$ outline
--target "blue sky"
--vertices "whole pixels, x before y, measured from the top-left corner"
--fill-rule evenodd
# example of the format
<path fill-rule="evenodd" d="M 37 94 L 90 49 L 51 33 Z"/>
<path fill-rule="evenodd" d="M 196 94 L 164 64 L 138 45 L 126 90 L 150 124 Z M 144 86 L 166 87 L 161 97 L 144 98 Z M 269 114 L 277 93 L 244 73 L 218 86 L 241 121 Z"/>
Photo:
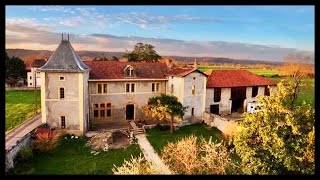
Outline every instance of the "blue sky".
<path fill-rule="evenodd" d="M 283 49 L 286 53 L 293 51 L 314 51 L 314 6 L 6 6 L 6 46 L 12 48 L 19 48 L 27 43 L 31 49 L 47 49 L 54 50 L 54 42 L 51 38 L 52 43 L 34 42 L 31 28 L 35 28 L 39 36 L 44 36 L 45 32 L 56 34 L 63 32 L 71 33 L 77 48 L 88 48 L 87 50 L 123 51 L 136 41 L 147 40 L 145 42 L 156 41 L 152 38 L 160 39 L 167 45 L 159 45 L 159 52 L 172 54 L 176 52 L 168 49 L 171 45 L 179 45 L 180 49 L 176 51 L 177 55 L 184 54 L 183 49 L 187 52 L 192 48 L 207 49 L 207 51 L 199 50 L 202 52 L 193 51 L 193 54 L 206 56 L 210 56 L 210 47 L 217 55 L 244 58 L 257 58 L 262 49 L 274 48 Z M 223 42 L 223 48 L 231 43 L 233 47 L 243 46 L 247 48 L 256 45 L 260 51 L 252 54 L 245 53 L 250 49 L 244 50 L 242 54 L 240 48 L 238 53 L 224 52 L 213 49 Z M 30 33 L 20 30 L 24 27 L 29 28 Z M 175 44 L 175 40 L 181 40 L 183 44 Z M 102 45 L 104 43 L 114 43 L 114 46 Z M 269 50 L 261 53 L 268 54 Z M 282 59 L 283 55 L 277 59 Z"/>

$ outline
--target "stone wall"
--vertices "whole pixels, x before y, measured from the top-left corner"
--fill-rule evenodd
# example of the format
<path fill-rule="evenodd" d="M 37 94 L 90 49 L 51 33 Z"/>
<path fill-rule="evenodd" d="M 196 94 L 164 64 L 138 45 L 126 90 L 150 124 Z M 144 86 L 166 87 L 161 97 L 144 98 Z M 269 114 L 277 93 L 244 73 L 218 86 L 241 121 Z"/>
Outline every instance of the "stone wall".
<path fill-rule="evenodd" d="M 237 127 L 237 125 L 236 121 L 230 120 L 229 120 L 218 115 L 213 114 L 204 112 L 203 115 L 203 121 L 208 125 L 212 127 L 215 127 L 219 129 L 223 134 L 228 136 L 233 134 Z"/>
<path fill-rule="evenodd" d="M 5 169 L 6 171 L 14 167 L 14 160 L 18 153 L 22 148 L 27 146 L 30 145 L 31 138 L 31 134 L 33 131 L 24 136 L 21 140 L 17 141 L 16 145 L 12 146 L 10 149 L 6 149 Z"/>

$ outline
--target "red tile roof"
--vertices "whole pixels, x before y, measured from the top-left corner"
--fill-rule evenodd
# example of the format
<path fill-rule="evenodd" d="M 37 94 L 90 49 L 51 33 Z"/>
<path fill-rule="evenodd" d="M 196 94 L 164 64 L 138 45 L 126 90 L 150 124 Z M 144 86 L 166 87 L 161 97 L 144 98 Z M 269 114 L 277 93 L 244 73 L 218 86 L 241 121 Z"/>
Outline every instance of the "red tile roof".
<path fill-rule="evenodd" d="M 161 79 L 166 78 L 165 73 L 167 71 L 167 67 L 165 63 L 157 63 L 135 62 L 128 62 L 106 61 L 83 61 L 90 69 L 91 67 L 90 75 L 90 79 L 127 79 L 124 73 L 124 69 L 127 65 L 131 65 L 134 69 L 136 74 L 136 78 L 151 79 Z"/>
<path fill-rule="evenodd" d="M 166 74 L 168 75 L 179 76 L 183 77 L 195 71 L 196 71 L 203 74 L 207 76 L 207 74 L 206 74 L 201 71 L 197 69 L 191 68 L 182 68 L 178 67 L 176 68 L 168 69 Z"/>
<path fill-rule="evenodd" d="M 213 70 L 207 81 L 207 88 L 222 87 L 238 87 L 255 86 L 276 85 L 274 82 L 268 79 L 245 70 Z"/>

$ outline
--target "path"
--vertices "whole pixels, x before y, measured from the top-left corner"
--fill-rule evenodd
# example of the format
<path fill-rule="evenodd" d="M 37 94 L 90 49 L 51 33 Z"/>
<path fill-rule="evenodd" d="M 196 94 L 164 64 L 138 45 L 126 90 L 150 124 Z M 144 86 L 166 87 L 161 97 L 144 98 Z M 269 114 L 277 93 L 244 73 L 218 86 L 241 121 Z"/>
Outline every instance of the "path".
<path fill-rule="evenodd" d="M 11 149 L 16 143 L 17 142 L 27 134 L 36 128 L 41 125 L 42 121 L 41 120 L 41 114 L 39 114 L 35 116 L 30 120 L 29 120 L 26 122 L 20 125 L 20 126 L 13 130 L 5 136 L 6 145 L 6 150 Z"/>
<path fill-rule="evenodd" d="M 153 148 L 146 137 L 146 135 L 144 134 L 140 134 L 135 136 L 138 139 L 138 143 L 143 153 L 145 158 L 150 162 L 151 162 L 155 163 L 157 167 L 159 172 L 161 172 L 161 174 L 171 174 L 171 172 L 169 168 L 164 164 L 158 155 L 159 154 L 156 154 Z"/>

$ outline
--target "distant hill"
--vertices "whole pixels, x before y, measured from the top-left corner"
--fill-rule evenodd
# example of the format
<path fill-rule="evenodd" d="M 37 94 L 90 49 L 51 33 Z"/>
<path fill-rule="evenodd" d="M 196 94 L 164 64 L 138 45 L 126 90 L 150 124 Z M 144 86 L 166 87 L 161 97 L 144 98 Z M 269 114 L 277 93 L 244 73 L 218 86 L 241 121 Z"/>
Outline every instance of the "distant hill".
<path fill-rule="evenodd" d="M 177 61 L 184 62 L 193 62 L 196 58 L 198 63 L 199 62 L 220 63 L 245 64 L 258 64 L 279 65 L 283 63 L 281 62 L 267 61 L 258 60 L 236 59 L 227 58 L 219 57 L 193 57 L 173 56 L 163 56 L 163 57 Z M 54 51 L 42 50 L 36 50 L 16 49 L 6 49 L 7 52 L 9 57 L 14 56 L 19 57 L 24 60 L 27 66 L 31 65 L 32 60 L 37 58 L 41 58 L 45 59 L 47 57 L 48 59 L 53 52 Z M 114 52 L 92 51 L 77 51 L 78 54 L 82 60 L 91 60 L 95 58 L 95 57 L 99 58 L 103 57 L 112 58 L 112 56 L 114 56 L 120 59 L 124 56 L 124 52 Z"/>

